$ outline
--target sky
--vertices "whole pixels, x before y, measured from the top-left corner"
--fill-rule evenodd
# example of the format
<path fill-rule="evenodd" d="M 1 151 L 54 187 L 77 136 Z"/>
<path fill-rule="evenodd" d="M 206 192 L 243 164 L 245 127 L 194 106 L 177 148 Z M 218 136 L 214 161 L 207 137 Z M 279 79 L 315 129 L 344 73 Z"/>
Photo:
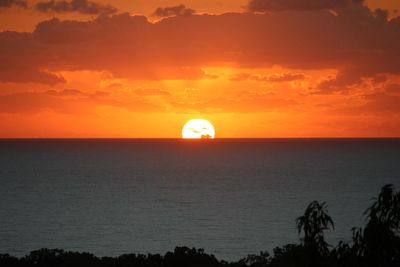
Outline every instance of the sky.
<path fill-rule="evenodd" d="M 209 120 L 215 127 L 216 137 L 231 138 L 264 137 L 400 137 L 400 16 L 400 1 L 388 0 L 201 0 L 184 1 L 160 0 L 0 0 L 0 138 L 180 138 L 182 126 L 190 119 L 201 118 Z"/>

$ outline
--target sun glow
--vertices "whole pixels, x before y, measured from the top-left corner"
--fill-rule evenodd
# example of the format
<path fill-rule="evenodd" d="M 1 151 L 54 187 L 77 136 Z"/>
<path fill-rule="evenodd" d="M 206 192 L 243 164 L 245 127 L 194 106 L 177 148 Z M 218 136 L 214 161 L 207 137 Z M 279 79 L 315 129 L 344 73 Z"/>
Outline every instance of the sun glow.
<path fill-rule="evenodd" d="M 215 138 L 215 130 L 212 124 L 208 121 L 204 119 L 192 119 L 187 122 L 183 127 L 182 132 L 182 138 L 187 139 L 211 139 Z"/>

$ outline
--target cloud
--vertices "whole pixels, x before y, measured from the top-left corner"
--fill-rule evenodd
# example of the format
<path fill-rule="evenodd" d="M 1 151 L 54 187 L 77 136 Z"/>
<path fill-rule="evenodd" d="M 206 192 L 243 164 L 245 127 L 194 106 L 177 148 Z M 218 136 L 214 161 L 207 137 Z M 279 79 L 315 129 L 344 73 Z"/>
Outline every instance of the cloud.
<path fill-rule="evenodd" d="M 247 81 L 251 79 L 252 77 L 252 75 L 248 73 L 240 73 L 238 74 L 237 74 L 230 78 L 230 81 L 238 82 L 243 81 Z"/>
<path fill-rule="evenodd" d="M 144 88 L 140 88 L 133 91 L 140 96 L 166 96 L 171 94 L 168 91 L 156 88 L 150 88 L 142 89 Z"/>
<path fill-rule="evenodd" d="M 398 88 L 399 92 L 396 92 L 398 84 L 390 84 L 386 86 L 384 91 L 378 89 L 371 91 L 359 91 L 358 94 L 348 95 L 341 95 L 343 100 L 339 102 L 332 102 L 331 104 L 325 103 L 318 106 L 324 108 L 325 115 L 333 115 L 347 117 L 353 117 L 363 119 L 367 116 L 372 116 L 379 121 L 386 120 L 392 117 L 396 119 L 396 124 L 400 117 L 399 118 L 400 111 L 400 87 Z"/>
<path fill-rule="evenodd" d="M 367 102 L 362 108 L 362 110 L 366 113 L 382 114 L 383 113 L 393 113 L 398 114 L 400 111 L 400 95 L 389 95 L 385 93 L 374 93 L 366 96 L 365 95 L 365 99 L 368 101 Z"/>
<path fill-rule="evenodd" d="M 191 103 L 173 103 L 173 107 L 178 111 L 185 112 L 217 113 L 229 113 L 233 112 L 238 113 L 259 113 L 275 111 L 280 110 L 285 110 L 287 111 L 297 106 L 298 102 L 292 99 L 287 99 L 274 97 L 270 95 L 266 95 L 254 94 L 253 95 L 247 94 L 240 98 L 230 98 L 226 97 L 216 98 L 206 101 Z"/>
<path fill-rule="evenodd" d="M 347 7 L 351 5 L 361 5 L 363 2 L 363 0 L 250 0 L 247 5 L 247 9 L 254 12 L 271 12 L 291 10 L 304 11 L 318 10 L 325 9 L 334 9 L 343 8 Z"/>
<path fill-rule="evenodd" d="M 182 4 L 180 5 L 168 7 L 159 7 L 154 11 L 153 15 L 160 17 L 182 16 L 184 16 L 193 15 L 195 12 L 195 10 L 185 7 L 186 6 Z"/>
<path fill-rule="evenodd" d="M 63 90 L 58 91 L 54 90 L 49 90 L 45 92 L 46 95 L 55 96 L 79 96 L 86 95 L 80 91 L 76 89 L 65 89 Z"/>
<path fill-rule="evenodd" d="M 61 91 L 49 91 L 45 92 L 22 92 L 3 95 L 0 96 L 0 113 L 36 113 L 45 110 L 51 110 L 59 112 L 69 112 L 74 110 L 74 101 L 76 105 L 76 101 L 66 100 L 60 97 L 64 93 Z"/>
<path fill-rule="evenodd" d="M 394 83 L 390 83 L 385 86 L 385 91 L 390 94 L 400 94 L 400 84 Z"/>
<path fill-rule="evenodd" d="M 43 64 L 47 59 L 48 55 L 43 54 L 43 47 L 33 40 L 32 34 L 28 33 L 6 32 L 0 32 L 0 82 L 25 83 L 31 82 L 52 85 L 65 82 L 64 78 L 49 71 Z"/>
<path fill-rule="evenodd" d="M 44 111 L 49 111 L 59 113 L 66 113 L 70 114 L 75 113 L 81 114 L 89 111 L 99 106 L 108 106 L 121 108 L 136 112 L 160 112 L 165 110 L 162 107 L 145 101 L 139 98 L 128 97 L 124 99 L 113 99 L 108 93 L 101 91 L 97 91 L 93 93 L 89 93 L 74 89 L 65 89 L 61 90 L 50 90 L 38 92 L 27 91 L 0 95 L 0 113 L 16 113 L 20 114 L 31 113 L 38 113 Z"/>
<path fill-rule="evenodd" d="M 281 74 L 277 74 L 271 75 L 267 77 L 267 81 L 274 82 L 288 82 L 292 81 L 301 80 L 305 79 L 305 76 L 303 74 L 295 73 L 283 73 Z"/>
<path fill-rule="evenodd" d="M 0 32 L 0 73 L 12 69 L 14 74 L 20 69 L 35 72 L 57 73 L 62 70 L 69 71 L 81 70 L 106 71 L 117 79 L 147 80 L 205 79 L 210 77 L 202 70 L 209 66 L 233 66 L 237 68 L 269 68 L 274 65 L 278 65 L 285 69 L 307 70 L 334 69 L 338 71 L 338 75 L 320 84 L 317 90 L 329 93 L 348 89 L 348 87 L 358 85 L 362 77 L 374 77 L 378 74 L 400 74 L 400 32 L 398 18 L 387 20 L 362 6 L 353 6 L 338 10 L 336 16 L 324 10 L 305 12 L 292 11 L 261 14 L 247 13 L 229 13 L 217 15 L 198 15 L 169 17 L 154 23 L 148 21 L 146 17 L 121 14 L 110 16 L 101 16 L 89 21 L 63 21 L 52 19 L 39 23 L 33 33 Z M 35 79 L 24 70 L 19 77 L 15 75 L 11 78 L 18 81 Z M 299 77 L 268 77 L 272 82 Z M 4 75 L 0 76 L 0 81 L 11 80 Z"/>
<path fill-rule="evenodd" d="M 112 14 L 118 11 L 116 8 L 111 5 L 100 4 L 89 0 L 73 0 L 69 1 L 63 0 L 52 0 L 48 1 L 38 2 L 35 7 L 38 10 L 42 12 L 54 12 L 58 13 L 77 12 L 84 14 L 94 15 L 101 14 Z"/>
<path fill-rule="evenodd" d="M 280 73 L 268 75 L 251 74 L 245 73 L 240 73 L 230 78 L 231 81 L 245 81 L 249 80 L 253 81 L 270 82 L 287 82 L 306 79 L 304 75 L 299 73 Z"/>
<path fill-rule="evenodd" d="M 4 82 L 19 83 L 28 83 L 30 82 L 35 83 L 39 83 L 49 85 L 54 85 L 60 83 L 65 83 L 66 81 L 62 76 L 56 75 L 52 73 L 45 71 L 38 70 L 20 67 L 13 66 L 9 66 L 4 69 L 0 67 L 2 70 L 0 73 L 0 81 Z"/>
<path fill-rule="evenodd" d="M 380 84 L 386 81 L 387 81 L 388 77 L 387 79 L 386 75 L 380 74 L 378 74 L 374 76 L 372 80 L 372 83 L 375 85 Z"/>
<path fill-rule="evenodd" d="M 358 86 L 362 84 L 362 79 L 360 79 L 364 76 L 370 76 L 367 74 L 361 73 L 357 73 L 358 70 L 347 70 L 345 71 L 339 71 L 336 76 L 336 77 L 325 80 L 324 80 L 318 84 L 316 90 L 317 88 L 316 93 L 323 93 L 323 94 L 341 91 L 347 91 L 353 86 Z"/>
<path fill-rule="evenodd" d="M 14 6 L 22 7 L 23 8 L 27 8 L 27 4 L 26 0 L 0 0 L 0 8 L 6 8 Z"/>

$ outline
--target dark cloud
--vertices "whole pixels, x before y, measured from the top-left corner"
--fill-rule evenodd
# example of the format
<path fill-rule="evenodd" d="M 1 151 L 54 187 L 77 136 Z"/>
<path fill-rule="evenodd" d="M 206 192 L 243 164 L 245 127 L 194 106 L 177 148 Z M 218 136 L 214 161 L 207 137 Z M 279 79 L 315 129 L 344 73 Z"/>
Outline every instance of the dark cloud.
<path fill-rule="evenodd" d="M 153 14 L 154 15 L 160 17 L 182 16 L 186 16 L 191 15 L 195 13 L 195 10 L 185 7 L 186 6 L 182 4 L 180 5 L 168 7 L 161 7 L 157 8 Z"/>
<path fill-rule="evenodd" d="M 73 0 L 69 1 L 63 0 L 52 0 L 48 1 L 38 2 L 36 5 L 36 9 L 42 12 L 54 12 L 59 13 L 74 12 L 78 12 L 84 14 L 89 14 L 93 15 L 102 14 L 112 14 L 117 12 L 118 10 L 114 7 L 108 4 L 107 5 L 101 4 L 88 0 Z"/>
<path fill-rule="evenodd" d="M 0 81 L 4 82 L 21 83 L 27 83 L 31 82 L 36 83 L 40 83 L 50 85 L 54 85 L 60 83 L 66 83 L 65 79 L 61 76 L 45 71 L 41 71 L 39 70 L 14 66 L 13 65 L 4 68 L 0 67 L 1 71 L 0 72 Z"/>
<path fill-rule="evenodd" d="M 387 81 L 388 77 L 387 79 L 386 75 L 380 74 L 378 74 L 374 76 L 372 80 L 372 83 L 375 85 L 380 84 L 386 81 Z"/>
<path fill-rule="evenodd" d="M 363 0 L 250 0 L 247 5 L 247 9 L 254 12 L 271 12 L 291 10 L 304 11 L 327 9 L 334 9 L 343 8 L 347 7 L 351 5 L 361 5 L 363 2 Z"/>
<path fill-rule="evenodd" d="M 81 70 L 108 71 L 116 78 L 123 78 L 135 80 L 188 79 L 211 78 L 201 68 L 209 66 L 233 66 L 239 68 L 268 68 L 274 65 L 279 65 L 286 69 L 336 69 L 339 75 L 320 84 L 317 90 L 328 92 L 347 90 L 348 86 L 358 85 L 363 77 L 374 77 L 379 74 L 400 74 L 400 30 L 398 19 L 386 20 L 362 6 L 340 9 L 334 15 L 326 11 L 298 12 L 292 11 L 263 14 L 243 13 L 230 13 L 218 15 L 198 15 L 169 17 L 154 23 L 149 22 L 146 17 L 123 14 L 111 16 L 102 16 L 88 22 L 50 20 L 39 23 L 33 33 L 0 32 L 0 73 L 11 68 L 16 75 L 19 69 L 39 72 L 52 73 L 62 70 Z M 20 76 L 28 75 L 26 78 L 0 76 L 0 82 L 13 79 L 17 81 L 34 79 L 23 71 Z M 276 81 L 301 77 L 268 77 Z"/>
<path fill-rule="evenodd" d="M 318 84 L 316 93 L 323 93 L 323 94 L 341 91 L 347 91 L 352 86 L 358 86 L 362 84 L 362 80 L 361 78 L 365 76 L 370 76 L 367 74 L 362 73 L 364 72 L 358 73 L 356 72 L 359 70 L 348 70 L 344 71 L 339 71 L 336 76 L 336 77 L 325 80 Z"/>
<path fill-rule="evenodd" d="M 0 8 L 6 8 L 14 6 L 23 7 L 23 8 L 27 8 L 27 1 L 25 0 L 0 0 Z"/>
<path fill-rule="evenodd" d="M 385 91 L 390 94 L 400 94 L 400 84 L 394 83 L 390 83 L 385 86 Z M 400 103 L 399 104 L 400 106 Z"/>
<path fill-rule="evenodd" d="M 65 82 L 65 79 L 48 71 L 42 63 L 48 59 L 48 55 L 43 54 L 43 47 L 33 40 L 32 34 L 27 33 L 5 32 L 0 32 L 0 81 L 3 82 L 26 83 L 31 82 L 52 85 Z"/>

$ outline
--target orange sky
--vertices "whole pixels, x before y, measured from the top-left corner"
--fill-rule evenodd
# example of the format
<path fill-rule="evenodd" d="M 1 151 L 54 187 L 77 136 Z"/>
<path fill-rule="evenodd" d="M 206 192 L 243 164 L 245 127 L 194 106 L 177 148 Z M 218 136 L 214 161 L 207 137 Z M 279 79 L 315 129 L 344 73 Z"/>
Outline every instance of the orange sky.
<path fill-rule="evenodd" d="M 369 137 L 400 136 L 400 20 L 397 16 L 398 1 L 322 0 L 233 0 L 229 1 L 207 0 L 177 1 L 165 0 L 119 0 L 115 1 L 63 0 L 4 0 L 0 5 L 0 137 L 180 137 L 181 127 L 190 118 L 206 118 L 214 124 L 217 137 Z"/>

